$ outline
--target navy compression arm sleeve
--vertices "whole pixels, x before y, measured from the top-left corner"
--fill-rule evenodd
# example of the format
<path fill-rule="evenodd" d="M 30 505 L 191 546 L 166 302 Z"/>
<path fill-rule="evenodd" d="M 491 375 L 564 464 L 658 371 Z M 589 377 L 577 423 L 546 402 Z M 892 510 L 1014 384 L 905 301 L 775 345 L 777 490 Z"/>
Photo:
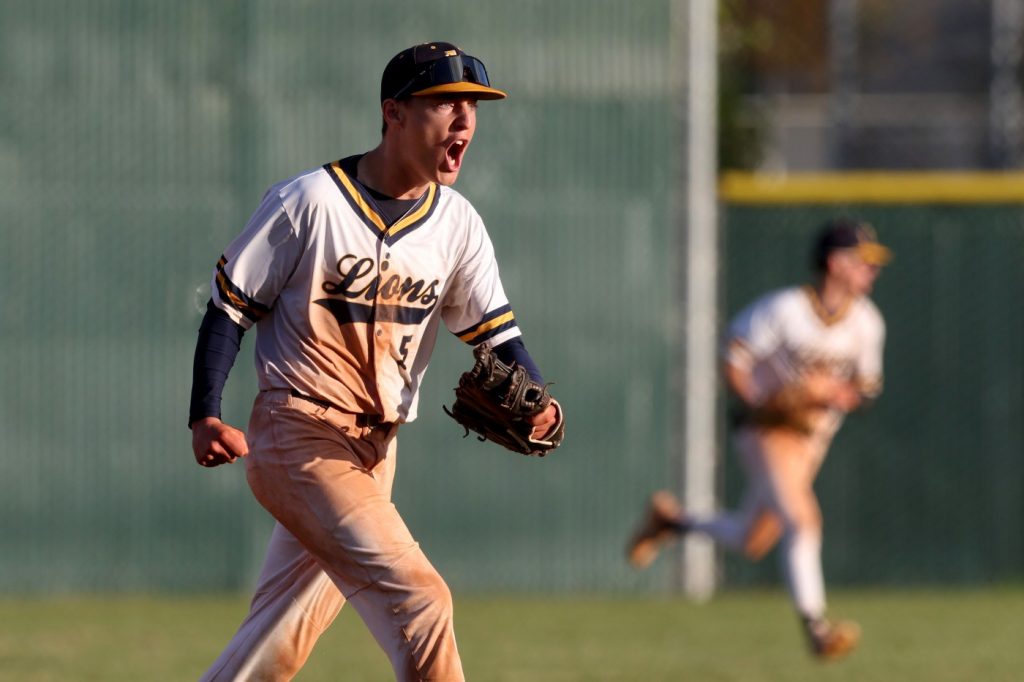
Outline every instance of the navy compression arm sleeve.
<path fill-rule="evenodd" d="M 543 378 L 537 366 L 528 353 L 521 336 L 509 340 L 493 348 L 493 349 L 499 360 L 510 366 L 514 363 L 518 364 L 524 367 L 532 379 L 540 384 L 544 384 Z"/>
<path fill-rule="evenodd" d="M 211 300 L 199 330 L 194 360 L 193 379 L 189 412 L 189 428 L 193 422 L 208 416 L 220 417 L 222 391 L 240 348 L 241 340 L 245 330 L 229 318 L 226 313 L 214 306 Z"/>

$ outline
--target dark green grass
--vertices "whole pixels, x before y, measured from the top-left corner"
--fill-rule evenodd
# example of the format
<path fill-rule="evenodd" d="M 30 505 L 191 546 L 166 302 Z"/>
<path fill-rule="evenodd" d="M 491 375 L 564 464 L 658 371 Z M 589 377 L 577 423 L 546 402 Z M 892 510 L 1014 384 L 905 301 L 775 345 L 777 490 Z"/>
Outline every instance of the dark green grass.
<path fill-rule="evenodd" d="M 700 606 L 675 598 L 584 596 L 456 596 L 456 631 L 469 681 L 559 682 L 580 681 L 851 681 L 1004 682 L 1024 680 L 1024 587 L 991 590 L 835 591 L 831 596 L 832 611 L 858 620 L 865 631 L 861 648 L 843 662 L 822 664 L 809 659 L 785 596 L 779 592 L 731 592 Z M 0 598 L 0 681 L 6 681 L 149 680 L 195 680 L 218 654 L 246 610 L 244 597 L 151 597 L 95 596 L 36 599 Z M 387 662 L 353 611 L 346 609 L 321 640 L 298 680 L 388 681 L 392 678 Z"/>

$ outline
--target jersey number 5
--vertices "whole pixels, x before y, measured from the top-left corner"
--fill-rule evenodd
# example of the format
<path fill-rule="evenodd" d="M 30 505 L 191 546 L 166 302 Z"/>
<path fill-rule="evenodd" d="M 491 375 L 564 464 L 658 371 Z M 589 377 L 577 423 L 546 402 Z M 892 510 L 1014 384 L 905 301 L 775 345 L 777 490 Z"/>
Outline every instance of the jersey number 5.
<path fill-rule="evenodd" d="M 402 336 L 402 340 L 398 350 L 402 360 L 398 360 L 397 363 L 402 369 L 407 369 L 406 364 L 408 353 L 408 343 L 414 338 L 410 335 Z"/>

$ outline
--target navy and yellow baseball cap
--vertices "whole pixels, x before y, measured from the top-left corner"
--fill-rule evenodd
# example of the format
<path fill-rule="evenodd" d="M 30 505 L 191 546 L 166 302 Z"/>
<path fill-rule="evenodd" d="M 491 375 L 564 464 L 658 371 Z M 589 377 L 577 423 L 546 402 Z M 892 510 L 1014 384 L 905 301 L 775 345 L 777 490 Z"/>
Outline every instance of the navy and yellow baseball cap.
<path fill-rule="evenodd" d="M 891 250 L 878 242 L 876 231 L 869 223 L 849 218 L 837 218 L 828 221 L 821 226 L 814 246 L 813 261 L 817 270 L 824 270 L 829 254 L 838 250 L 853 249 L 862 260 L 871 265 L 884 266 L 892 260 L 893 255 Z"/>
<path fill-rule="evenodd" d="M 433 42 L 413 46 L 395 55 L 386 66 L 381 79 L 381 100 L 444 94 L 467 94 L 482 100 L 495 100 L 507 98 L 507 93 L 491 87 L 486 69 L 481 61 L 467 54 L 455 45 L 445 42 Z"/>

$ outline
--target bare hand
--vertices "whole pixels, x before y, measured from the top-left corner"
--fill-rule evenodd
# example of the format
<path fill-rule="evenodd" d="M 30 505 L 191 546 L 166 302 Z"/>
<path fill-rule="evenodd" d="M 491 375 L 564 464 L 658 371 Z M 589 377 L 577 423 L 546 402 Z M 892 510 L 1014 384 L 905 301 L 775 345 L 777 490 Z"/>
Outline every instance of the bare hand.
<path fill-rule="evenodd" d="M 559 409 L 556 402 L 553 400 L 545 410 L 530 417 L 527 422 L 535 427 L 531 433 L 531 438 L 538 440 L 543 440 L 553 429 L 557 425 L 559 418 Z"/>
<path fill-rule="evenodd" d="M 856 409 L 861 405 L 862 399 L 860 391 L 850 382 L 845 382 L 837 387 L 830 400 L 830 405 L 835 408 L 847 413 Z"/>
<path fill-rule="evenodd" d="M 194 455 L 198 464 L 205 467 L 213 467 L 226 463 L 233 463 L 238 457 L 245 457 L 248 453 L 248 448 L 245 436 L 243 432 L 224 423 L 216 417 L 207 417 L 192 423 L 192 443 Z"/>

